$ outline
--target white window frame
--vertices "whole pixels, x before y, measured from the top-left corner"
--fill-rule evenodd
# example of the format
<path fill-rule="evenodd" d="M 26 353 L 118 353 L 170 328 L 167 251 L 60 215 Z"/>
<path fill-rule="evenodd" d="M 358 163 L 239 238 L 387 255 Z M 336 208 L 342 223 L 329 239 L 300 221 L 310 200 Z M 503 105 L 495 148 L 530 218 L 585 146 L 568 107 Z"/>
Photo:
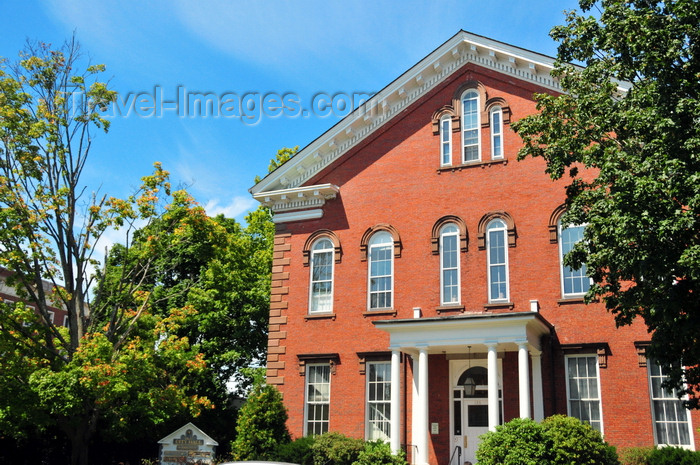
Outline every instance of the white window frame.
<path fill-rule="evenodd" d="M 574 270 L 564 264 L 564 254 L 563 233 L 565 229 L 580 228 L 582 232 L 581 234 L 583 239 L 583 230 L 585 229 L 585 225 L 572 225 L 565 227 L 563 226 L 560 218 L 557 225 L 558 229 L 558 239 L 560 282 L 561 294 L 563 298 L 578 298 L 584 296 L 590 287 L 591 279 L 586 276 L 586 266 L 584 263 L 578 270 Z M 566 292 L 565 277 L 565 270 L 570 270 L 571 275 L 577 274 L 570 279 L 575 279 L 579 280 L 583 288 L 586 288 L 581 292 Z M 587 282 L 587 287 L 583 284 Z"/>
<path fill-rule="evenodd" d="M 655 444 L 660 447 L 667 446 L 675 446 L 693 450 L 695 449 L 694 432 L 692 425 L 692 418 L 688 410 L 682 405 L 678 405 L 683 402 L 677 396 L 675 390 L 669 395 L 664 388 L 661 388 L 666 397 L 654 397 L 654 390 L 652 381 L 652 377 L 659 378 L 662 383 L 667 376 L 664 373 L 664 367 L 660 366 L 653 359 L 647 358 L 647 377 L 648 381 L 650 405 L 652 418 L 652 426 Z M 671 444 L 660 441 L 656 424 L 663 421 L 656 418 L 655 402 L 674 402 L 681 410 L 685 414 L 688 431 L 688 436 L 689 444 Z M 659 367 L 660 376 L 652 376 L 652 370 L 653 366 Z M 678 425 L 680 433 L 681 421 L 670 422 L 666 420 L 665 423 Z"/>
<path fill-rule="evenodd" d="M 489 111 L 491 140 L 491 158 L 495 160 L 504 159 L 504 148 L 503 125 L 503 114 L 501 106 L 495 106 Z M 500 153 L 496 153 L 496 146 L 495 141 L 498 137 L 500 141 Z M 498 126 L 494 122 L 494 115 L 498 114 Z"/>
<path fill-rule="evenodd" d="M 452 117 L 447 113 L 440 118 L 440 166 L 452 166 Z M 447 157 L 447 160 L 444 158 Z"/>
<path fill-rule="evenodd" d="M 366 424 L 366 439 L 370 441 L 379 440 L 390 442 L 392 416 L 391 407 L 391 361 L 366 362 Z M 385 423 L 387 433 L 383 434 L 381 428 L 371 426 L 374 422 L 370 419 L 373 406 L 379 407 L 376 411 L 384 410 L 389 412 L 388 416 L 385 420 L 381 420 L 375 423 Z M 382 366 L 386 378 L 382 381 L 371 380 L 372 367 Z M 376 393 L 381 388 L 386 386 L 383 385 L 388 385 L 388 392 L 384 389 L 383 393 L 389 396 L 380 400 L 372 399 L 372 392 Z M 375 389 L 371 389 L 374 384 Z M 374 431 L 379 434 L 373 434 Z"/>
<path fill-rule="evenodd" d="M 567 399 L 567 415 L 574 416 L 571 405 L 572 401 L 591 402 L 597 402 L 597 407 L 600 426 L 600 433 L 604 435 L 604 427 L 602 403 L 602 397 L 600 381 L 600 368 L 598 362 L 598 358 L 597 354 L 574 354 L 565 356 L 566 391 Z M 595 367 L 595 374 L 597 397 L 580 397 L 576 399 L 572 399 L 571 390 L 571 381 L 569 373 L 569 364 L 572 360 L 581 358 L 586 359 L 588 368 L 588 362 L 591 358 Z M 590 380 L 594 378 L 588 372 L 588 376 L 579 376 L 575 378 Z M 587 421 L 579 417 L 575 417 L 582 421 Z M 590 425 L 595 429 L 594 425 Z"/>
<path fill-rule="evenodd" d="M 440 228 L 439 246 L 440 272 L 440 299 L 441 305 L 459 305 L 461 302 L 461 287 L 460 264 L 459 235 L 459 229 L 457 225 L 453 223 L 447 223 Z M 456 281 L 457 297 L 456 301 L 446 301 L 445 296 L 445 271 L 452 271 L 456 272 Z M 454 242 L 455 246 L 454 250 L 449 252 L 454 253 L 455 266 L 447 268 L 445 266 L 445 257 L 446 249 L 444 245 L 444 241 L 445 237 L 454 237 Z M 445 231 L 450 227 L 451 231 Z"/>
<path fill-rule="evenodd" d="M 326 313 L 332 313 L 333 309 L 334 283 L 334 246 L 332 241 L 327 237 L 321 237 L 312 244 L 310 252 L 310 257 L 309 266 L 310 270 L 309 285 L 309 314 Z M 322 254 L 328 257 L 331 269 L 330 274 L 330 280 L 314 280 L 314 274 L 315 268 L 318 264 L 317 261 Z M 325 283 L 330 282 L 330 288 L 328 308 L 319 308 L 319 303 L 320 299 L 314 295 L 314 285 L 320 283 Z M 328 246 L 320 249 L 316 249 L 323 241 L 328 242 Z"/>
<path fill-rule="evenodd" d="M 331 382 L 331 368 L 329 363 L 314 363 L 306 365 L 304 403 L 304 436 L 316 435 L 316 432 L 310 432 L 309 428 L 313 425 L 317 424 L 321 424 L 321 435 L 325 432 L 329 431 L 330 419 Z M 323 401 L 309 400 L 309 387 L 316 384 L 322 385 L 327 384 L 327 400 Z M 328 418 L 319 420 L 309 420 L 310 405 L 319 406 L 327 405 Z M 328 383 L 316 383 L 311 381 L 313 371 L 319 367 L 326 369 L 328 374 Z M 325 423 L 325 431 L 322 424 Z"/>
<path fill-rule="evenodd" d="M 394 308 L 394 268 L 393 239 L 390 233 L 386 231 L 380 230 L 372 235 L 368 243 L 368 261 L 367 302 L 367 308 L 372 311 L 377 310 L 386 310 Z M 379 249 L 388 249 L 390 272 L 391 273 L 373 276 L 372 271 L 372 265 L 377 259 L 375 255 Z M 388 293 L 388 297 L 390 305 L 372 307 L 372 294 Z M 389 278 L 389 283 L 390 289 L 372 291 L 372 278 Z"/>
<path fill-rule="evenodd" d="M 485 229 L 486 240 L 487 258 L 488 299 L 490 303 L 509 302 L 509 254 L 508 255 L 507 224 L 502 218 L 495 218 L 488 223 Z M 505 269 L 505 297 L 494 297 L 492 294 L 492 286 L 491 269 L 498 266 L 503 266 Z M 492 263 L 492 245 L 491 232 L 502 234 L 502 238 L 504 251 L 504 262 Z M 493 227 L 494 223 L 500 223 L 500 226 Z"/>
<path fill-rule="evenodd" d="M 481 126 L 480 97 L 479 92 L 475 89 L 468 89 L 463 93 L 461 98 L 462 106 L 461 122 L 462 126 L 461 135 L 461 141 L 462 145 L 461 154 L 461 159 L 463 164 L 473 163 L 477 163 L 481 161 Z M 476 131 L 476 145 L 477 159 L 466 160 L 465 147 L 466 149 L 465 133 L 468 131 Z M 472 101 L 473 99 L 476 103 L 476 125 L 468 127 L 465 111 L 465 101 Z M 474 146 L 470 143 L 470 147 Z"/>

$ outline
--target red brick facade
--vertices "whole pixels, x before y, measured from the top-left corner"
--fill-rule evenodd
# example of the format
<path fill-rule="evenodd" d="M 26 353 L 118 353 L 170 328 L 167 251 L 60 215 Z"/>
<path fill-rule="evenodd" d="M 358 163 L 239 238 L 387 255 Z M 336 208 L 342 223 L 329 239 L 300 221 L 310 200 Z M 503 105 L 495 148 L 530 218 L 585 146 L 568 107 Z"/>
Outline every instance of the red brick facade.
<path fill-rule="evenodd" d="M 322 204 L 322 218 L 278 223 L 273 268 L 268 365 L 268 382 L 280 388 L 289 412 L 289 429 L 295 437 L 305 435 L 306 364 L 316 361 L 331 364 L 328 429 L 355 437 L 366 437 L 367 361 L 378 359 L 389 361 L 391 348 L 401 351 L 400 380 L 400 443 L 414 453 L 413 367 L 417 362 L 416 354 L 391 342 L 394 334 L 376 322 L 391 320 L 399 329 L 414 319 L 414 308 L 420 308 L 420 319 L 440 325 L 471 318 L 529 314 L 536 305 L 538 324 L 549 329 L 534 346 L 529 338 L 530 413 L 535 409 L 533 354 L 540 350 L 543 415 L 568 412 L 565 355 L 578 354 L 597 356 L 604 437 L 619 448 L 651 445 L 655 442 L 647 371 L 641 343 L 650 339 L 642 322 L 617 329 L 613 317 L 599 304 L 585 305 L 581 299 L 562 299 L 556 220 L 564 200 L 564 182 L 553 182 L 545 173 L 543 160 L 536 159 L 516 160 L 521 141 L 508 124 L 536 111 L 533 93 L 553 90 L 470 61 L 461 66 L 333 161 L 303 182 L 303 186 L 336 185 L 339 193 Z M 454 383 L 451 360 L 468 360 L 470 366 L 486 359 L 486 345 L 466 341 L 428 347 L 428 426 L 429 464 L 447 464 L 454 449 L 452 408 Z M 443 108 L 460 104 L 459 97 L 465 86 L 480 90 L 481 120 L 481 163 L 461 164 L 461 132 L 452 133 L 452 167 L 440 167 L 440 135 L 436 133 L 435 117 Z M 370 229 L 389 225 L 394 230 L 394 302 L 388 311 L 368 310 L 368 264 L 363 240 Z M 323 229 L 335 234 L 332 312 L 309 315 L 310 295 L 309 237 Z M 508 218 L 508 265 L 510 297 L 506 303 L 488 304 L 487 252 L 484 248 L 484 224 L 490 213 Z M 440 304 L 440 262 L 435 235 L 436 225 L 444 217 L 460 222 L 467 230 L 460 237 L 460 304 L 447 308 Z M 504 421 L 520 416 L 518 346 L 499 340 L 496 349 L 501 371 L 502 413 Z M 490 130 L 486 105 L 495 100 L 504 110 L 503 160 L 491 161 Z M 700 417 L 693 412 L 691 426 L 700 425 Z M 696 434 L 693 446 L 700 445 Z"/>

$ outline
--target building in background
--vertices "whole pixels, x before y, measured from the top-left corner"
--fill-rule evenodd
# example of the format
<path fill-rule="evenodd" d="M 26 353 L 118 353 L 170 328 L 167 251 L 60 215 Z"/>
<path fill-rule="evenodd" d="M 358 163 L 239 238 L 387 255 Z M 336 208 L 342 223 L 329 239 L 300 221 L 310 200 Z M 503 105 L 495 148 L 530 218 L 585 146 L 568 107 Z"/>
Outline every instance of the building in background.
<path fill-rule="evenodd" d="M 14 303 L 22 300 L 18 295 L 15 288 L 7 284 L 7 278 L 13 273 L 5 268 L 0 268 L 0 299 L 6 303 Z M 51 323 L 57 326 L 63 326 L 68 327 L 68 315 L 66 310 L 64 309 L 53 307 L 48 307 L 48 317 Z M 49 293 L 53 291 L 53 285 L 47 281 L 43 281 L 45 293 Z M 31 301 L 27 301 L 26 304 L 34 308 L 39 313 L 35 305 Z"/>
<path fill-rule="evenodd" d="M 555 59 L 462 30 L 252 188 L 253 197 L 273 209 L 276 228 L 269 327 L 268 382 L 279 387 L 289 412 L 289 429 L 295 437 L 334 430 L 354 437 L 387 440 L 395 450 L 405 448 L 414 464 L 456 464 L 459 452 L 462 461 L 473 461 L 479 435 L 514 417 L 543 418 L 560 412 L 585 420 L 619 448 L 667 443 L 695 449 L 699 439 L 692 426 L 700 424 L 697 412 L 689 413 L 674 395 L 661 389 L 665 369 L 645 357 L 649 336 L 641 321 L 619 329 L 602 304 L 585 305 L 582 298 L 591 283 L 584 270 L 572 270 L 561 259 L 582 236 L 583 226 L 562 225 L 566 184 L 549 179 L 542 159 L 516 160 L 521 141 L 509 124 L 536 111 L 533 93 L 560 93 L 558 81 L 550 75 Z"/>

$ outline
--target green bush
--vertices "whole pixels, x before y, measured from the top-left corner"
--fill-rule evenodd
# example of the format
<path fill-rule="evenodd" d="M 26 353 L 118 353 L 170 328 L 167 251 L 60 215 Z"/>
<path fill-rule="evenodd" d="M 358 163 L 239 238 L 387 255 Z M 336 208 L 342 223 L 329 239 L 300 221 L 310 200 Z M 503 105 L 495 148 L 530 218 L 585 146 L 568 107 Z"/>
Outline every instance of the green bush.
<path fill-rule="evenodd" d="M 483 435 L 476 455 L 479 465 L 568 465 L 572 464 L 601 465 L 620 465 L 615 449 L 604 442 L 600 434 L 589 426 L 574 418 L 558 415 L 545 419 L 541 424 L 529 419 L 515 419 Z"/>
<path fill-rule="evenodd" d="M 542 427 L 533 420 L 516 418 L 503 425 L 497 426 L 495 431 L 489 432 L 481 436 L 481 441 L 476 454 L 477 462 L 481 465 L 538 465 L 543 464 L 548 455 L 547 442 L 544 438 Z"/>
<path fill-rule="evenodd" d="M 286 462 L 301 465 L 314 465 L 313 451 L 312 447 L 315 441 L 315 436 L 305 436 L 297 439 L 292 442 L 280 444 L 275 450 L 273 460 L 282 462 Z"/>
<path fill-rule="evenodd" d="M 700 465 L 700 453 L 677 447 L 663 447 L 653 450 L 651 453 L 648 460 L 648 465 Z"/>
<path fill-rule="evenodd" d="M 236 427 L 237 437 L 231 444 L 233 460 L 267 460 L 272 456 L 278 445 L 290 442 L 290 436 L 286 426 L 288 416 L 279 391 L 273 386 L 258 386 L 253 389 L 239 414 Z"/>
<path fill-rule="evenodd" d="M 622 465 L 648 465 L 650 456 L 655 449 L 652 447 L 631 447 L 623 450 L 620 454 L 620 461 Z"/>
<path fill-rule="evenodd" d="M 615 448 L 606 443 L 599 432 L 575 418 L 563 415 L 556 415 L 545 419 L 541 424 L 544 434 L 551 442 L 551 464 L 564 465 L 572 464 L 609 465 L 620 465 Z"/>
<path fill-rule="evenodd" d="M 392 454 L 389 444 L 381 441 L 369 441 L 364 444 L 364 449 L 359 454 L 357 459 L 352 465 L 406 465 L 406 461 L 403 452 L 397 455 Z"/>
<path fill-rule="evenodd" d="M 360 439 L 355 439 L 349 438 L 341 434 L 333 432 L 330 432 L 316 437 L 312 447 L 315 465 L 352 465 L 357 459 L 360 453 L 364 448 L 364 441 Z"/>

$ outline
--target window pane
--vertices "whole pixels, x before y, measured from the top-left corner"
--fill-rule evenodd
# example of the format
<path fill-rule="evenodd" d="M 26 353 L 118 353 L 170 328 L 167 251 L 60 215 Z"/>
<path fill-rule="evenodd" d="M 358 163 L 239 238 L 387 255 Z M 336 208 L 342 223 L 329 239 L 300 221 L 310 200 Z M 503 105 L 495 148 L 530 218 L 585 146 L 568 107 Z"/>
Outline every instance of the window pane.
<path fill-rule="evenodd" d="M 487 227 L 487 241 L 489 274 L 489 300 L 494 301 L 504 301 L 508 299 L 507 268 L 507 253 L 505 237 L 506 233 L 505 224 L 501 219 L 491 221 Z"/>
<path fill-rule="evenodd" d="M 503 158 L 502 137 L 502 113 L 500 108 L 497 107 L 492 110 L 491 115 L 491 130 L 492 150 L 492 154 L 493 158 Z"/>
<path fill-rule="evenodd" d="M 369 304 L 370 308 L 389 308 L 391 307 L 393 248 L 390 244 L 385 245 L 374 245 L 370 247 L 369 268 L 370 277 L 369 282 Z M 372 238 L 371 243 L 375 238 L 375 236 L 381 235 L 382 242 L 386 242 L 386 235 L 390 239 L 389 233 L 377 233 Z"/>
<path fill-rule="evenodd" d="M 449 117 L 446 117 L 441 120 L 441 164 L 445 165 L 449 165 L 451 162 L 451 122 Z"/>
<path fill-rule="evenodd" d="M 479 160 L 479 142 L 478 138 L 479 122 L 478 93 L 471 91 L 466 93 L 462 101 L 463 111 L 462 117 L 464 152 L 464 162 Z"/>
<path fill-rule="evenodd" d="M 307 434 L 321 434 L 328 431 L 330 394 L 330 365 L 308 365 L 306 377 L 307 386 L 306 409 L 306 430 Z"/>
<path fill-rule="evenodd" d="M 312 248 L 311 267 L 311 279 L 310 312 L 328 312 L 332 311 L 332 290 L 333 268 L 333 254 L 332 243 L 326 238 L 316 242 Z"/>
<path fill-rule="evenodd" d="M 564 257 L 572 250 L 575 244 L 583 239 L 584 226 L 571 226 L 564 228 L 560 225 L 560 234 L 561 268 L 563 289 L 564 295 L 569 295 L 584 294 L 590 287 L 590 279 L 586 275 L 586 266 L 582 264 L 581 268 L 575 270 L 563 264 Z"/>
<path fill-rule="evenodd" d="M 367 379 L 368 387 L 367 385 L 368 439 L 373 440 L 381 439 L 387 441 L 389 440 L 391 413 L 390 401 L 391 399 L 391 376 L 390 363 L 386 362 L 370 362 Z"/>
<path fill-rule="evenodd" d="M 459 275 L 458 228 L 453 224 L 448 224 L 441 229 L 440 245 L 441 265 L 441 274 L 442 290 L 441 295 L 443 304 L 455 303 L 459 303 Z"/>
<path fill-rule="evenodd" d="M 577 418 L 588 423 L 595 429 L 602 432 L 601 409 L 601 404 L 599 392 L 599 385 L 596 355 L 585 355 L 581 356 L 570 356 L 566 358 L 567 368 L 567 376 L 569 411 L 570 416 Z"/>
<path fill-rule="evenodd" d="M 667 378 L 664 368 L 659 366 L 654 360 L 649 359 L 647 364 L 649 372 L 653 419 L 655 424 L 656 440 L 658 445 L 682 446 L 691 444 L 688 412 L 683 405 L 682 401 L 678 399 L 675 390 L 669 390 L 662 388 L 662 384 Z"/>

